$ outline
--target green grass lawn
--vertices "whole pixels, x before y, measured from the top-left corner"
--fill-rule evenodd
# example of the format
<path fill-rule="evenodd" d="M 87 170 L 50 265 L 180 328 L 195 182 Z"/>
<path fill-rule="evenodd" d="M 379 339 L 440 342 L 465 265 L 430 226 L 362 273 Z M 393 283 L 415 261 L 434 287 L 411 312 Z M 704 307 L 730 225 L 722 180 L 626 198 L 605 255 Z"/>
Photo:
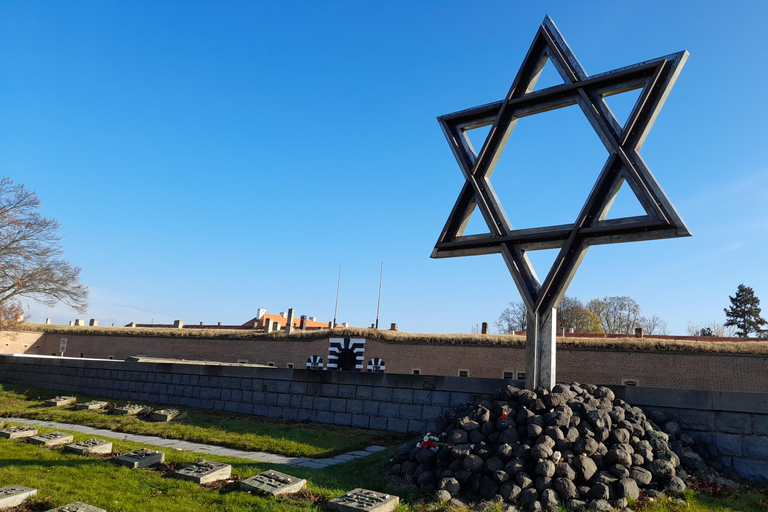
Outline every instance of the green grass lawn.
<path fill-rule="evenodd" d="M 166 424 L 153 424 L 131 417 L 109 415 L 101 412 L 67 410 L 41 407 L 43 400 L 59 393 L 46 390 L 3 386 L 0 390 L 0 416 L 23 417 L 82 424 L 134 433 L 160 436 L 288 455 L 320 456 L 358 449 L 374 444 L 380 444 L 392 448 L 360 459 L 318 470 L 252 462 L 248 460 L 205 455 L 205 459 L 232 464 L 233 483 L 216 488 L 203 487 L 173 478 L 159 468 L 134 470 L 116 466 L 104 458 L 67 454 L 56 448 L 52 449 L 0 438 L 0 486 L 15 484 L 40 489 L 27 510 L 43 511 L 76 501 L 82 501 L 113 512 L 266 511 L 325 511 L 325 501 L 358 487 L 399 495 L 403 501 L 397 512 L 437 512 L 446 510 L 444 504 L 434 503 L 429 496 L 401 487 L 399 483 L 386 475 L 387 461 L 404 438 L 376 431 L 317 426 L 306 423 L 266 421 L 193 410 L 185 418 Z M 750 487 L 717 496 L 708 496 L 686 491 L 687 505 L 665 497 L 640 508 L 645 512 L 768 512 L 768 491 L 763 487 Z M 253 495 L 239 491 L 237 480 L 247 478 L 268 469 L 275 469 L 308 480 L 307 490 L 294 497 L 276 498 Z M 114 439 L 112 451 L 122 453 L 145 447 L 166 452 L 166 466 L 173 468 L 191 464 L 200 454 L 150 446 Z M 88 439 L 88 435 L 72 431 L 76 442 Z M 81 402 L 100 398 L 77 394 Z M 496 504 L 488 512 L 503 512 L 503 508 Z M 39 428 L 44 434 L 55 429 Z"/>
<path fill-rule="evenodd" d="M 258 417 L 180 407 L 184 414 L 168 423 L 153 423 L 137 417 L 112 415 L 105 411 L 74 410 L 70 407 L 43 407 L 43 402 L 47 399 L 63 393 L 50 390 L 9 385 L 0 385 L 0 417 L 27 418 L 77 424 L 134 434 L 147 435 L 211 444 L 252 451 L 263 451 L 287 456 L 316 457 L 328 457 L 351 451 L 362 450 L 371 445 L 391 446 L 402 442 L 406 437 L 401 434 L 362 429 L 328 426 L 305 422 L 258 419 Z M 80 394 L 74 394 L 80 403 L 94 400 L 111 401 L 106 398 Z M 158 404 L 141 403 L 154 409 L 166 407 Z M 111 402 L 117 405 L 126 405 L 127 401 Z"/>

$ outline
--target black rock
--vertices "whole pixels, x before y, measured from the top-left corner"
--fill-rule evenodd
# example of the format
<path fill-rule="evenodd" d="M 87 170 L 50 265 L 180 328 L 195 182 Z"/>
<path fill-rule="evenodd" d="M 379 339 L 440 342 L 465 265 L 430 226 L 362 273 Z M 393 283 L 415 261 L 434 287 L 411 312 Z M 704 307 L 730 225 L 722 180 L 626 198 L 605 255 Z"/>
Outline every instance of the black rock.
<path fill-rule="evenodd" d="M 523 459 L 515 458 L 509 461 L 505 466 L 505 471 L 511 475 L 515 475 L 525 469 L 525 462 Z"/>
<path fill-rule="evenodd" d="M 470 445 L 465 444 L 463 445 L 453 446 L 450 452 L 453 457 L 457 459 L 462 459 L 471 453 L 471 449 Z"/>
<path fill-rule="evenodd" d="M 469 436 L 467 432 L 461 429 L 455 429 L 449 433 L 447 440 L 449 444 L 454 445 L 466 444 L 469 440 Z"/>
<path fill-rule="evenodd" d="M 466 485 L 469 480 L 473 475 L 473 473 L 467 470 L 461 470 L 456 472 L 455 471 L 454 478 L 458 481 L 463 485 Z"/>
<path fill-rule="evenodd" d="M 468 433 L 478 429 L 479 427 L 479 423 L 475 421 L 468 417 L 464 417 L 459 419 L 456 424 L 458 429 L 460 429 Z"/>
<path fill-rule="evenodd" d="M 589 492 L 588 497 L 593 500 L 608 500 L 610 497 L 610 485 L 603 483 L 596 483 L 591 487 Z"/>
<path fill-rule="evenodd" d="M 670 479 L 676 475 L 675 468 L 671 462 L 664 460 L 655 460 L 647 465 L 647 469 L 652 473 L 654 481 L 665 481 Z"/>
<path fill-rule="evenodd" d="M 503 498 L 507 502 L 512 502 L 517 500 L 522 490 L 517 484 L 511 481 L 507 481 L 507 482 L 501 485 L 499 489 L 499 493 Z"/>
<path fill-rule="evenodd" d="M 591 502 L 588 506 L 588 510 L 598 512 L 610 512 L 613 510 L 613 506 L 605 499 L 599 499 Z"/>
<path fill-rule="evenodd" d="M 494 423 L 490 421 L 481 424 L 480 432 L 486 437 L 495 432 L 496 432 L 496 428 Z"/>
<path fill-rule="evenodd" d="M 417 481 L 417 485 L 423 489 L 428 487 L 433 486 L 437 483 L 437 477 L 433 472 L 429 471 L 424 471 L 418 476 Z"/>
<path fill-rule="evenodd" d="M 507 444 L 512 445 L 518 442 L 520 438 L 515 427 L 510 427 L 503 431 L 499 435 L 498 442 L 501 444 Z"/>
<path fill-rule="evenodd" d="M 478 492 L 483 498 L 488 500 L 494 497 L 499 489 L 499 487 L 490 476 L 483 476 L 479 483 Z"/>
<path fill-rule="evenodd" d="M 574 459 L 574 464 L 575 468 L 579 471 L 584 481 L 588 481 L 597 473 L 598 469 L 594 461 L 590 458 L 584 455 L 580 455 Z"/>
<path fill-rule="evenodd" d="M 511 445 L 505 443 L 498 446 L 496 452 L 496 456 L 500 458 L 502 461 L 506 462 L 510 460 L 513 456 L 513 449 Z"/>
<path fill-rule="evenodd" d="M 504 462 L 497 457 L 491 457 L 485 461 L 483 469 L 484 473 L 492 473 L 504 469 Z"/>
<path fill-rule="evenodd" d="M 674 476 L 668 481 L 664 484 L 664 488 L 665 492 L 673 494 L 679 494 L 685 492 L 686 486 L 682 479 L 676 476 Z"/>
<path fill-rule="evenodd" d="M 545 489 L 541 494 L 540 500 L 543 508 L 547 509 L 551 507 L 556 507 L 559 505 L 559 501 L 557 493 L 552 489 Z"/>
<path fill-rule="evenodd" d="M 623 465 L 619 464 L 614 464 L 609 469 L 610 473 L 620 479 L 623 478 L 628 478 L 630 474 L 628 468 Z"/>
<path fill-rule="evenodd" d="M 452 495 L 457 495 L 460 491 L 460 485 L 459 481 L 455 478 L 451 477 L 451 478 L 441 478 L 438 484 L 438 489 L 447 491 Z"/>
<path fill-rule="evenodd" d="M 556 465 L 554 476 L 556 478 L 563 478 L 572 481 L 576 479 L 576 472 L 570 464 L 566 462 L 561 462 Z"/>
<path fill-rule="evenodd" d="M 478 430 L 475 430 L 471 432 L 470 431 L 469 436 L 471 443 L 475 444 L 479 444 L 486 441 L 487 437 L 484 435 Z"/>
<path fill-rule="evenodd" d="M 641 486 L 646 486 L 650 484 L 653 476 L 651 472 L 644 468 L 638 467 L 633 467 L 629 469 L 630 473 L 630 478 L 635 481 Z"/>
<path fill-rule="evenodd" d="M 555 472 L 555 465 L 552 461 L 548 460 L 543 460 L 538 462 L 535 469 L 535 473 L 542 476 L 551 478 Z"/>
<path fill-rule="evenodd" d="M 412 461 L 406 461 L 401 464 L 401 471 L 402 475 L 406 477 L 413 476 L 418 465 Z"/>
<path fill-rule="evenodd" d="M 422 449 L 416 454 L 415 459 L 419 464 L 433 465 L 437 459 L 437 454 L 433 450 L 426 448 L 428 449 Z"/>
<path fill-rule="evenodd" d="M 533 480 L 526 473 L 521 471 L 515 475 L 515 480 L 521 489 L 526 489 L 530 488 L 533 484 Z"/>
<path fill-rule="evenodd" d="M 563 503 L 567 503 L 568 500 L 574 499 L 578 499 L 579 494 L 575 484 L 571 480 L 564 478 L 556 478 L 553 482 L 553 488 L 557 493 L 560 499 Z"/>
<path fill-rule="evenodd" d="M 463 462 L 463 468 L 474 473 L 478 472 L 483 468 L 484 462 L 478 455 L 471 454 L 464 457 Z"/>
<path fill-rule="evenodd" d="M 552 484 L 552 477 L 538 476 L 534 482 L 534 488 L 540 493 L 547 489 L 551 488 Z"/>
<path fill-rule="evenodd" d="M 640 491 L 638 485 L 636 481 L 630 478 L 626 478 L 620 480 L 616 485 L 617 494 L 621 497 L 625 497 L 630 499 L 635 500 L 639 497 Z"/>
<path fill-rule="evenodd" d="M 502 470 L 498 470 L 490 474 L 491 478 L 493 479 L 496 484 L 501 485 L 510 480 L 510 475 L 506 471 Z"/>

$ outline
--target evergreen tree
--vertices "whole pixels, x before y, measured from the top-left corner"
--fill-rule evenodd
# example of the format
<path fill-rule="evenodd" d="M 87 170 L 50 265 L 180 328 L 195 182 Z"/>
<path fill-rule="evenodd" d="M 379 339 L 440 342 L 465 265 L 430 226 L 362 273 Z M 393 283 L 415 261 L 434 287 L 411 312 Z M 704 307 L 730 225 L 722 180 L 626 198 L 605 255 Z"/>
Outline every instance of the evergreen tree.
<path fill-rule="evenodd" d="M 724 309 L 726 316 L 725 326 L 734 326 L 737 328 L 736 335 L 740 337 L 746 337 L 753 333 L 760 337 L 765 336 L 766 330 L 762 328 L 768 322 L 760 316 L 761 310 L 759 306 L 759 299 L 756 297 L 752 288 L 740 284 L 734 297 L 729 296 L 731 304 L 729 308 Z"/>

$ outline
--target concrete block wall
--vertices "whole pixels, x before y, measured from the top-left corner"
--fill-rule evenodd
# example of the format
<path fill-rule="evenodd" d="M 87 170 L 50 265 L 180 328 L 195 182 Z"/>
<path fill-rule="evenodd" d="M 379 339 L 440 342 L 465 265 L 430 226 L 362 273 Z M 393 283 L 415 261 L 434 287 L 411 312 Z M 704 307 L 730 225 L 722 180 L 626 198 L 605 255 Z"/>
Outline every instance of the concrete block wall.
<path fill-rule="evenodd" d="M 6 382 L 109 397 L 117 399 L 227 411 L 269 417 L 401 432 L 423 433 L 429 430 L 437 416 L 460 403 L 482 398 L 490 398 L 494 390 L 510 382 L 499 379 L 484 379 L 349 372 L 316 371 L 299 369 L 265 368 L 237 365 L 174 363 L 147 363 L 32 356 L 0 356 L 0 383 Z M 524 382 L 513 381 L 522 386 Z"/>
<path fill-rule="evenodd" d="M 54 389 L 61 392 L 84 393 L 132 401 L 193 407 L 269 417 L 401 432 L 422 433 L 431 430 L 438 415 L 460 403 L 491 398 L 496 389 L 509 384 L 522 387 L 524 382 L 509 380 L 352 372 L 338 372 L 256 367 L 243 365 L 175 363 L 148 363 L 49 357 L 0 355 L 0 383 L 12 383 Z M 705 443 L 716 446 L 724 464 L 731 466 L 746 478 L 768 482 L 768 394 L 611 386 L 618 397 L 647 410 L 654 408 L 662 409 L 686 431 Z"/>
<path fill-rule="evenodd" d="M 686 432 L 693 435 L 697 440 L 716 447 L 719 455 L 724 464 L 734 468 L 742 477 L 754 480 L 768 481 L 768 394 L 687 390 L 661 390 L 649 388 L 636 388 L 626 387 L 625 392 L 625 399 L 630 403 L 647 409 L 654 408 L 662 410 Z"/>

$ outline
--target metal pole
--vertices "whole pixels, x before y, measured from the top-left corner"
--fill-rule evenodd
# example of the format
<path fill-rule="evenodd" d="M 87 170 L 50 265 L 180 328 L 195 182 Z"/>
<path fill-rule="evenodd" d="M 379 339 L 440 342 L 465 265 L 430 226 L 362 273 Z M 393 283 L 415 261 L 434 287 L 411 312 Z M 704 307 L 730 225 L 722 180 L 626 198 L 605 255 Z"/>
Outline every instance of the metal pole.
<path fill-rule="evenodd" d="M 339 269 L 337 285 L 337 290 L 335 308 L 334 313 L 333 326 L 335 327 L 337 323 L 337 314 L 339 295 L 340 286 L 341 268 L 342 264 L 340 262 Z"/>
<path fill-rule="evenodd" d="M 528 309 L 528 323 L 526 331 L 526 388 L 533 390 L 541 388 L 551 391 L 556 382 L 556 320 L 557 312 L 556 308 L 552 308 L 547 312 L 533 312 Z"/>
<path fill-rule="evenodd" d="M 381 293 L 383 274 L 383 261 L 381 264 L 380 279 L 378 297 L 377 312 L 375 325 L 375 329 L 377 329 L 378 331 L 380 307 Z"/>

